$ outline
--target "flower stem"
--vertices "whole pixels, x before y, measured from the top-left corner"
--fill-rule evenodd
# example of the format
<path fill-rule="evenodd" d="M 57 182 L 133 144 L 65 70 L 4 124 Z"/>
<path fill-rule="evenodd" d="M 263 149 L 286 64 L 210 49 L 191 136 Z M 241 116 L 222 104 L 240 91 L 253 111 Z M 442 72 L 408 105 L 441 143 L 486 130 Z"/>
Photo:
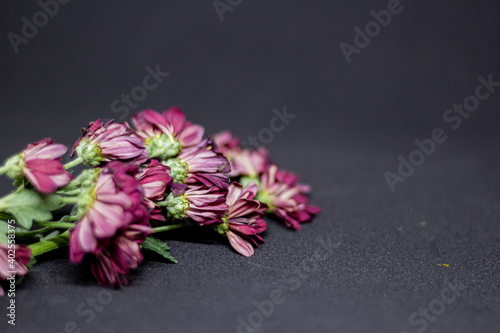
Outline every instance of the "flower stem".
<path fill-rule="evenodd" d="M 53 228 L 47 226 L 39 229 L 24 232 L 20 231 L 17 231 L 15 232 L 16 236 L 28 236 L 33 235 L 40 234 L 53 229 Z"/>
<path fill-rule="evenodd" d="M 69 230 L 61 234 L 48 240 L 39 242 L 29 245 L 32 251 L 32 256 L 35 257 L 40 255 L 51 251 L 68 245 L 70 232 Z"/>
<path fill-rule="evenodd" d="M 65 169 L 69 169 L 74 167 L 82 163 L 83 161 L 84 160 L 80 157 L 77 157 L 75 160 L 71 161 L 64 165 Z"/>
<path fill-rule="evenodd" d="M 155 232 L 156 233 L 177 229 L 185 227 L 188 227 L 198 225 L 195 223 L 188 222 L 186 223 L 182 223 L 170 225 L 167 225 L 154 228 L 153 229 Z"/>
<path fill-rule="evenodd" d="M 72 223 L 62 222 L 35 222 L 37 221 L 33 222 L 37 225 L 49 227 L 56 228 L 73 229 L 75 226 L 76 225 Z"/>
<path fill-rule="evenodd" d="M 61 197 L 61 202 L 65 204 L 76 204 L 78 203 L 78 199 L 80 198 L 76 197 Z"/>

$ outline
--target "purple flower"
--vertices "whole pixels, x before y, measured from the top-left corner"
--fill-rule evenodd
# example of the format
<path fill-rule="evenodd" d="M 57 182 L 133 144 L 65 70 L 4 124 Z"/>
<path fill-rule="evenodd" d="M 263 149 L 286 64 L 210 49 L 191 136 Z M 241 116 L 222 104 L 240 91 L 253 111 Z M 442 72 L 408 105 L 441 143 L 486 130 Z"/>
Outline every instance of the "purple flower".
<path fill-rule="evenodd" d="M 231 177 L 242 176 L 257 177 L 267 169 L 270 163 L 270 155 L 268 151 L 264 148 L 260 148 L 257 150 L 243 150 L 235 153 L 230 161 L 232 169 L 230 175 Z"/>
<path fill-rule="evenodd" d="M 131 270 L 136 269 L 143 259 L 141 245 L 152 231 L 147 222 L 143 219 L 129 223 L 126 227 L 119 229 L 113 237 L 99 240 L 97 248 L 93 252 L 90 261 L 91 271 L 100 285 L 115 288 L 120 288 L 124 285 L 128 284 L 127 276 Z"/>
<path fill-rule="evenodd" d="M 181 184 L 172 183 L 172 191 L 162 205 L 166 207 L 168 218 L 180 219 L 190 218 L 201 225 L 208 225 L 220 223 L 222 218 L 226 212 L 228 207 L 225 203 L 226 192 L 217 187 L 207 188 L 203 186 L 194 187 Z"/>
<path fill-rule="evenodd" d="M 258 201 L 253 199 L 257 193 L 258 189 L 256 183 L 251 183 L 244 188 L 239 183 L 234 182 L 229 186 L 226 201 L 229 208 L 226 214 L 223 218 L 223 223 L 215 228 L 218 232 L 227 236 L 231 245 L 236 251 L 248 258 L 254 254 L 252 243 L 256 246 L 258 246 L 257 240 L 262 241 L 264 240 L 258 235 L 267 229 L 267 223 L 263 220 L 264 212 L 268 209 L 267 205 Z"/>
<path fill-rule="evenodd" d="M 161 208 L 155 203 L 164 199 L 165 191 L 168 186 L 172 183 L 172 179 L 169 174 L 170 172 L 170 168 L 155 160 L 151 160 L 149 164 L 144 168 L 135 176 L 144 189 L 145 198 L 145 202 L 150 209 L 151 213 L 151 218 L 160 221 L 165 221 L 165 217 L 161 213 Z"/>
<path fill-rule="evenodd" d="M 129 131 L 125 124 L 119 123 L 113 123 L 113 119 L 103 125 L 100 120 L 90 123 L 88 128 L 84 133 L 83 137 L 76 142 L 73 148 L 72 155 L 76 152 L 79 157 L 83 159 L 84 163 L 89 166 L 96 166 L 106 162 L 116 160 L 126 162 L 134 162 L 138 164 L 142 164 L 148 160 L 148 151 L 144 148 L 142 140 L 136 137 L 132 136 L 132 132 Z"/>
<path fill-rule="evenodd" d="M 240 144 L 240 140 L 237 136 L 233 136 L 231 132 L 226 130 L 215 135 L 213 141 L 216 146 L 218 151 L 222 152 L 226 157 L 234 152 L 242 149 Z"/>
<path fill-rule="evenodd" d="M 203 126 L 195 125 L 187 121 L 183 112 L 178 107 L 174 107 L 160 114 L 152 110 L 147 110 L 134 115 L 132 121 L 136 129 L 135 134 L 144 140 L 144 144 L 150 153 L 150 158 L 158 158 L 161 160 L 176 156 L 182 148 L 186 148 L 198 145 L 202 140 L 204 133 Z"/>
<path fill-rule="evenodd" d="M 11 274 L 15 272 L 14 276 L 23 276 L 27 274 L 28 270 L 27 266 L 30 261 L 31 255 L 31 249 L 28 247 L 23 245 L 11 245 L 0 243 L 0 280 L 6 280 L 11 277 Z M 0 297 L 4 297 L 4 290 L 0 285 Z M 8 256 L 15 252 L 14 258 Z M 12 246 L 12 248 L 8 247 Z"/>
<path fill-rule="evenodd" d="M 240 140 L 228 131 L 225 131 L 218 134 L 214 137 L 214 142 L 216 146 L 216 150 L 222 152 L 227 159 L 229 160 L 231 168 L 230 177 L 237 177 L 242 176 L 257 177 L 269 167 L 270 163 L 270 153 L 263 147 L 256 150 L 243 149 L 240 145 Z"/>
<path fill-rule="evenodd" d="M 0 169 L 0 173 L 5 173 L 10 177 L 14 179 L 19 179 L 24 176 L 36 190 L 44 194 L 49 194 L 53 193 L 60 187 L 67 185 L 73 178 L 72 174 L 66 171 L 61 161 L 60 157 L 66 153 L 67 147 L 61 144 L 54 143 L 49 137 L 38 142 L 29 144 L 27 148 L 20 154 L 14 156 L 7 160 L 5 166 Z"/>
<path fill-rule="evenodd" d="M 211 187 L 215 186 L 225 190 L 228 186 L 230 177 L 226 174 L 230 171 L 230 166 L 228 160 L 220 153 L 213 150 L 211 143 L 208 139 L 196 146 L 182 150 L 178 157 L 167 160 L 163 163 L 171 168 L 171 174 L 175 182 L 195 186 L 203 185 L 207 187 Z"/>
<path fill-rule="evenodd" d="M 70 260 L 75 263 L 80 262 L 86 253 L 93 253 L 94 255 L 103 250 L 102 245 L 107 243 L 121 231 L 129 229 L 132 224 L 149 226 L 149 210 L 144 201 L 144 190 L 135 176 L 139 167 L 119 162 L 112 162 L 103 168 L 98 175 L 95 186 L 87 190 L 82 189 L 82 193 L 79 198 L 78 208 L 83 211 L 83 216 L 72 231 L 70 239 Z"/>
<path fill-rule="evenodd" d="M 301 229 L 300 223 L 307 222 L 311 220 L 313 216 L 320 213 L 321 209 L 319 207 L 309 205 L 307 194 L 311 191 L 308 185 L 298 184 L 299 180 L 297 176 L 287 171 L 279 170 L 276 165 L 272 165 L 267 171 L 262 174 L 261 178 L 260 191 L 257 196 L 257 200 L 264 202 L 269 206 L 269 211 L 274 213 L 285 222 L 286 226 L 299 230 Z"/>

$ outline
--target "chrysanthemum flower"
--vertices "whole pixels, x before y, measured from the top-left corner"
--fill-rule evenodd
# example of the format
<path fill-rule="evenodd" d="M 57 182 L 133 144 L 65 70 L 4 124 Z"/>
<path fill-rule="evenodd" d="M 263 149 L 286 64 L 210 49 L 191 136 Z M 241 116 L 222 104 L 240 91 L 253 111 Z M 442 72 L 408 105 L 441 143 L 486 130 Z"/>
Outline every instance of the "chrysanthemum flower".
<path fill-rule="evenodd" d="M 229 160 L 231 168 L 230 177 L 237 177 L 241 176 L 252 177 L 257 177 L 269 167 L 270 163 L 270 153 L 263 147 L 256 150 L 243 149 L 240 145 L 240 140 L 228 131 L 225 131 L 218 134 L 214 137 L 214 141 L 217 151 L 220 151 Z"/>
<path fill-rule="evenodd" d="M 233 152 L 238 151 L 242 149 L 239 138 L 233 135 L 230 131 L 226 130 L 219 133 L 215 135 L 213 139 L 214 143 L 219 151 L 229 158 Z"/>
<path fill-rule="evenodd" d="M 270 155 L 268 151 L 264 148 L 260 148 L 257 150 L 244 150 L 235 153 L 230 161 L 231 165 L 231 171 L 229 175 L 232 177 L 241 176 L 253 177 L 257 177 L 263 172 L 267 169 L 270 163 Z"/>
<path fill-rule="evenodd" d="M 27 274 L 28 270 L 27 266 L 30 260 L 32 251 L 29 247 L 22 245 L 15 245 L 14 248 L 15 254 L 14 258 L 9 258 L 9 244 L 0 243 L 0 280 L 14 279 L 17 276 L 23 276 Z M 4 297 L 4 290 L 0 285 L 0 297 Z"/>
<path fill-rule="evenodd" d="M 72 231 L 70 238 L 70 260 L 74 263 L 81 262 L 85 254 L 92 253 L 92 270 L 99 283 L 115 287 L 119 286 L 126 281 L 125 275 L 142 261 L 139 245 L 150 231 L 149 222 L 149 210 L 144 201 L 144 190 L 135 176 L 137 172 L 137 166 L 116 162 L 112 162 L 103 168 L 98 177 L 93 188 L 88 191 L 83 191 L 80 197 L 79 208 L 85 211 L 83 217 Z"/>
<path fill-rule="evenodd" d="M 217 187 L 207 188 L 203 186 L 192 187 L 181 184 L 172 183 L 172 191 L 165 200 L 159 204 L 166 207 L 167 213 L 167 217 L 178 219 L 190 218 L 201 225 L 207 225 L 221 222 L 221 219 L 226 212 L 228 207 L 225 201 L 226 192 Z"/>
<path fill-rule="evenodd" d="M 151 160 L 148 165 L 139 172 L 135 176 L 144 189 L 145 201 L 151 212 L 151 218 L 160 221 L 165 221 L 164 217 L 161 213 L 161 208 L 155 203 L 164 199 L 166 189 L 173 181 L 169 174 L 170 172 L 170 168 L 155 160 Z"/>
<path fill-rule="evenodd" d="M 103 125 L 100 120 L 90 123 L 88 129 L 84 131 L 84 135 L 75 144 L 73 148 L 72 154 L 77 154 L 87 166 L 96 166 L 106 162 L 116 160 L 124 162 L 134 162 L 140 164 L 145 162 L 149 159 L 148 152 L 144 147 L 142 140 L 136 137 L 132 136 L 132 134 L 124 124 L 120 123 L 113 123 L 113 119 Z"/>
<path fill-rule="evenodd" d="M 220 153 L 213 150 L 211 142 L 207 139 L 200 143 L 199 145 L 182 150 L 177 158 L 169 159 L 163 163 L 171 168 L 171 175 L 175 182 L 194 186 L 203 184 L 207 187 L 217 186 L 222 189 L 227 189 L 229 182 L 229 178 L 227 174 L 230 170 L 230 166 L 228 160 Z"/>
<path fill-rule="evenodd" d="M 308 204 L 308 199 L 307 194 L 311 191 L 308 185 L 299 184 L 297 176 L 287 171 L 279 170 L 276 165 L 272 165 L 267 171 L 262 174 L 260 184 L 260 190 L 256 198 L 258 200 L 265 203 L 269 206 L 269 211 L 275 214 L 284 221 L 287 226 L 297 230 L 301 229 L 300 223 L 307 222 L 311 220 L 313 216 L 320 213 L 320 208 L 316 206 L 312 206 Z"/>
<path fill-rule="evenodd" d="M 160 114 L 152 110 L 147 110 L 134 115 L 132 121 L 136 129 L 135 134 L 144 140 L 144 144 L 150 154 L 150 158 L 157 158 L 161 160 L 177 156 L 181 149 L 198 145 L 202 140 L 204 133 L 204 128 L 199 125 L 195 125 L 187 121 L 183 112 L 178 108 L 174 107 Z"/>
<path fill-rule="evenodd" d="M 129 283 L 127 277 L 131 270 L 136 269 L 143 259 L 141 245 L 152 231 L 145 219 L 143 219 L 129 223 L 126 227 L 119 229 L 113 237 L 99 240 L 97 248 L 93 251 L 90 262 L 91 270 L 99 284 L 103 286 L 109 286 L 115 288 L 119 288 Z"/>
<path fill-rule="evenodd" d="M 67 185 L 73 178 L 72 174 L 66 171 L 61 161 L 61 156 L 65 154 L 68 148 L 64 145 L 54 143 L 49 137 L 38 142 L 30 144 L 23 152 L 8 159 L 3 167 L 0 168 L 0 174 L 4 172 L 8 176 L 14 179 L 21 179 L 25 177 L 35 189 L 44 194 L 49 194 L 53 193 L 60 187 Z"/>
<path fill-rule="evenodd" d="M 267 205 L 258 201 L 253 199 L 257 193 L 258 187 L 253 182 L 244 188 L 238 183 L 234 182 L 229 186 L 226 201 L 228 207 L 228 211 L 222 219 L 223 223 L 214 228 L 219 232 L 227 237 L 231 245 L 236 251 L 248 258 L 254 254 L 252 243 L 256 246 L 258 246 L 257 240 L 262 241 L 264 240 L 258 235 L 267 229 L 267 223 L 263 220 L 264 212 L 268 209 Z"/>

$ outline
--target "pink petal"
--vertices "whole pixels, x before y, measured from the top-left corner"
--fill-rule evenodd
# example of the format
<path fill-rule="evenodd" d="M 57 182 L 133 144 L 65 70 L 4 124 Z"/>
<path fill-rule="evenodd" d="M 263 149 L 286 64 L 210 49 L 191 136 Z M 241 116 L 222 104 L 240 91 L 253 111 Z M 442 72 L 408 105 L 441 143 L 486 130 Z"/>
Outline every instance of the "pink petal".
<path fill-rule="evenodd" d="M 253 256 L 254 252 L 253 246 L 250 243 L 231 231 L 228 231 L 226 234 L 232 247 L 238 252 L 243 255 L 247 257 Z"/>
<path fill-rule="evenodd" d="M 33 170 L 33 171 L 42 172 L 48 175 L 53 175 L 60 174 L 65 172 L 64 166 L 62 164 L 59 160 L 31 159 L 33 160 L 30 160 L 26 161 L 26 167 Z"/>
<path fill-rule="evenodd" d="M 243 189 L 242 185 L 236 182 L 233 182 L 229 185 L 226 200 L 226 204 L 231 207 L 241 196 L 242 190 Z"/>
<path fill-rule="evenodd" d="M 50 177 L 50 176 L 40 172 L 33 172 L 26 168 L 22 171 L 25 177 L 30 183 L 32 185 L 40 192 L 44 194 L 50 194 L 56 191 L 58 187 Z"/>
<path fill-rule="evenodd" d="M 95 250 L 97 246 L 97 241 L 91 228 L 90 223 L 87 217 L 84 217 L 78 224 L 78 225 L 73 231 L 76 235 L 76 240 L 82 251 L 86 253 L 91 252 Z"/>
<path fill-rule="evenodd" d="M 172 130 L 172 134 L 176 135 L 177 134 L 183 129 L 185 122 L 186 119 L 184 114 L 182 110 L 181 109 L 177 107 L 173 107 L 166 111 L 162 114 L 165 119 L 169 125 L 170 125 Z"/>
<path fill-rule="evenodd" d="M 201 125 L 196 125 L 186 124 L 185 128 L 184 129 L 180 134 L 178 138 L 179 142 L 181 143 L 183 147 L 187 147 L 194 146 L 198 144 L 202 141 L 204 133 L 204 129 Z"/>

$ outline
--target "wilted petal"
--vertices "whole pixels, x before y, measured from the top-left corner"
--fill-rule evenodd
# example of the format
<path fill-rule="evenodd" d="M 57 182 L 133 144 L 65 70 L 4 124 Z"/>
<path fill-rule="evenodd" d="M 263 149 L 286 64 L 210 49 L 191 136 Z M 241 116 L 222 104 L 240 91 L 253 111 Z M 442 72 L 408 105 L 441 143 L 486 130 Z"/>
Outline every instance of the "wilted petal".
<path fill-rule="evenodd" d="M 227 236 L 231 245 L 236 251 L 245 256 L 248 257 L 252 256 L 254 254 L 254 250 L 252 245 L 247 241 L 242 238 L 236 234 L 228 230 L 227 235 Z"/>

